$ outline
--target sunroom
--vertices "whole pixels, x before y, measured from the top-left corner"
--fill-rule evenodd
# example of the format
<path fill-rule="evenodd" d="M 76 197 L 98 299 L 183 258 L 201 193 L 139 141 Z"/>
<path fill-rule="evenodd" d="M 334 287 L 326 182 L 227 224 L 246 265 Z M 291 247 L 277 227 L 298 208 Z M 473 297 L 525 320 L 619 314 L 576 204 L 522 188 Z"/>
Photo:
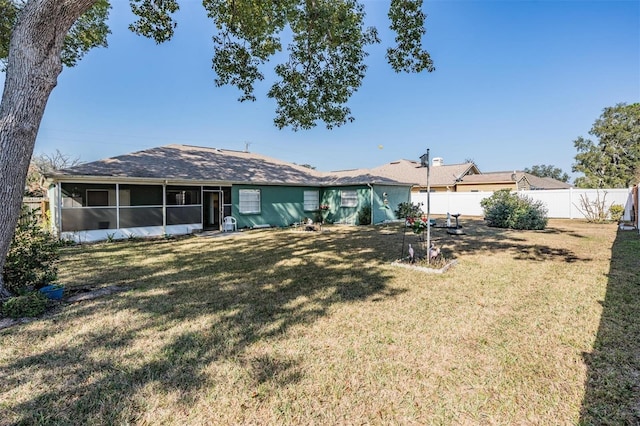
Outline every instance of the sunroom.
<path fill-rule="evenodd" d="M 50 190 L 50 201 L 52 208 L 52 225 L 61 238 L 78 242 L 87 242 L 103 240 L 182 234 L 186 234 L 205 229 L 221 229 L 222 218 L 231 214 L 231 186 L 211 186 L 180 184 L 171 184 L 167 182 L 149 183 L 138 183 L 65 181 L 56 183 Z"/>

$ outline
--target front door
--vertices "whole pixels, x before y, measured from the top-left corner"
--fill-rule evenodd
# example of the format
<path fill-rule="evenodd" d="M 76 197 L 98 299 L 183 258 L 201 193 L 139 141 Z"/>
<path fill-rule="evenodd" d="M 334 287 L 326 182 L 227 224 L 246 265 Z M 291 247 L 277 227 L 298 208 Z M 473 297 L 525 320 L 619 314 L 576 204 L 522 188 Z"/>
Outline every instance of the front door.
<path fill-rule="evenodd" d="M 203 229 L 208 230 L 220 230 L 221 218 L 221 191 L 204 191 Z"/>

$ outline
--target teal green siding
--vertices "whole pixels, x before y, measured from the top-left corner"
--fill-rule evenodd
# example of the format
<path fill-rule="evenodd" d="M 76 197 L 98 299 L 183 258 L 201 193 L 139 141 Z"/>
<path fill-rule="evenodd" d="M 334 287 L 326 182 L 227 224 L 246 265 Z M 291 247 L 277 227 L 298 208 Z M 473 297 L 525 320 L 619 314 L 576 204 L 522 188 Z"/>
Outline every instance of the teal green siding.
<path fill-rule="evenodd" d="M 370 205 L 370 191 L 368 186 L 346 186 L 340 187 L 324 188 L 321 204 L 329 205 L 329 209 L 323 212 L 324 220 L 329 223 L 335 223 L 358 224 L 357 220 L 358 212 L 362 207 Z M 341 206 L 341 192 L 345 190 L 356 190 L 358 197 L 358 207 L 345 207 Z"/>
<path fill-rule="evenodd" d="M 319 210 L 313 211 L 304 211 L 304 190 L 315 190 L 319 191 L 320 201 L 322 198 L 322 189 L 315 187 L 268 186 L 252 185 L 235 185 L 232 187 L 233 211 L 233 216 L 237 218 L 238 228 L 252 227 L 263 225 L 268 225 L 278 227 L 285 227 L 300 221 L 306 217 L 316 220 L 319 216 Z M 261 203 L 261 212 L 258 214 L 243 214 L 239 212 L 239 189 L 259 189 L 261 193 L 260 197 Z"/>
<path fill-rule="evenodd" d="M 395 210 L 397 210 L 399 204 L 405 202 L 410 202 L 410 187 L 381 185 L 373 185 L 374 190 L 373 207 L 372 211 L 374 224 L 381 223 L 387 220 L 393 220 L 397 219 L 395 215 Z"/>
<path fill-rule="evenodd" d="M 316 221 L 321 219 L 328 223 L 358 224 L 358 213 L 364 206 L 371 206 L 372 200 L 370 187 L 366 185 L 358 185 L 326 188 L 308 187 L 245 185 L 233 185 L 232 190 L 233 208 L 233 216 L 237 218 L 238 228 L 253 227 L 263 225 L 268 225 L 278 227 L 285 227 L 297 222 L 301 222 L 305 218 L 310 218 Z M 373 185 L 373 205 L 372 212 L 374 224 L 395 219 L 395 211 L 399 203 L 410 201 L 410 186 L 403 186 Z M 239 209 L 239 189 L 259 189 L 261 193 L 261 212 L 257 214 L 240 214 Z M 320 205 L 328 205 L 328 210 L 304 211 L 304 193 L 308 190 L 319 190 Z M 356 207 L 345 207 L 341 205 L 341 192 L 347 190 L 357 191 L 358 203 Z"/>

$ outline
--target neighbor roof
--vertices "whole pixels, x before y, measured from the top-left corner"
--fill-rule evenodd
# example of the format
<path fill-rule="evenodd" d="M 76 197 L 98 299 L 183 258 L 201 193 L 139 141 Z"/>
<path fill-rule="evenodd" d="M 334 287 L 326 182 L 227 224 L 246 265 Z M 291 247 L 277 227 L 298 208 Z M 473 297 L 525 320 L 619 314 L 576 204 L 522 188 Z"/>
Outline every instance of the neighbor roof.
<path fill-rule="evenodd" d="M 532 189 L 567 189 L 572 187 L 572 185 L 568 183 L 555 179 L 548 177 L 540 177 L 533 175 L 529 173 L 524 173 L 527 178 L 528 179 Z"/>
<path fill-rule="evenodd" d="M 477 184 L 504 183 L 510 183 L 524 179 L 528 181 L 532 189 L 540 190 L 541 189 L 566 189 L 571 187 L 571 185 L 552 178 L 543 178 L 521 171 L 502 171 L 500 172 L 492 172 L 465 176 L 462 180 L 462 183 L 466 184 L 471 183 Z"/>
<path fill-rule="evenodd" d="M 371 169 L 373 174 L 387 177 L 396 180 L 406 182 L 412 182 L 421 186 L 427 186 L 427 171 L 418 161 L 403 160 L 396 161 Z M 475 174 L 480 172 L 473 162 L 460 164 L 431 166 L 429 172 L 429 180 L 430 186 L 453 186 L 460 179 L 469 173 Z"/>
<path fill-rule="evenodd" d="M 378 176 L 362 170 L 350 174 L 326 173 L 255 153 L 222 149 L 173 144 L 83 164 L 55 172 L 51 176 L 55 178 L 76 177 L 90 178 L 95 177 L 131 178 L 183 181 L 268 184 L 320 185 L 330 184 L 335 185 L 377 183 L 397 184 L 401 182 L 382 176 Z"/>

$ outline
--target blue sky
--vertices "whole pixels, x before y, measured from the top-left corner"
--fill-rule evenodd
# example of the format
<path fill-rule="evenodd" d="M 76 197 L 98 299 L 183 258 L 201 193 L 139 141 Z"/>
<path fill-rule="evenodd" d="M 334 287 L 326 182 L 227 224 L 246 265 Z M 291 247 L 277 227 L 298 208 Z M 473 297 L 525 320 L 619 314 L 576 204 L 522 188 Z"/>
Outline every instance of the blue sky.
<path fill-rule="evenodd" d="M 300 164 L 310 164 L 323 171 L 377 166 L 400 158 L 417 159 L 429 147 L 432 156 L 443 157 L 446 165 L 473 159 L 483 172 L 521 169 L 537 164 L 552 164 L 569 173 L 576 153 L 572 140 L 585 135 L 606 106 L 640 101 L 640 1 L 621 1 L 425 1 L 424 10 L 428 14 L 425 46 L 435 62 L 436 72 L 417 75 L 395 74 L 385 62 L 384 49 L 393 41 L 386 22 L 387 1 L 364 1 L 369 23 L 379 28 L 383 44 L 369 48 L 369 73 L 349 105 L 357 121 L 332 131 L 320 126 L 310 131 L 279 130 L 273 126 L 275 103 L 265 97 L 273 74 L 266 69 L 266 81 L 256 87 L 257 103 L 237 103 L 238 91 L 232 87 L 216 88 L 211 64 L 213 27 L 198 1 L 182 1 L 175 38 L 163 46 L 130 33 L 126 27 L 133 20 L 126 0 L 115 0 L 110 20 L 109 48 L 92 50 L 75 68 L 64 70 L 50 98 L 36 144 L 36 153 L 61 152 L 90 161 L 171 143 L 178 143 L 241 150 L 250 142 L 249 150 Z"/>

